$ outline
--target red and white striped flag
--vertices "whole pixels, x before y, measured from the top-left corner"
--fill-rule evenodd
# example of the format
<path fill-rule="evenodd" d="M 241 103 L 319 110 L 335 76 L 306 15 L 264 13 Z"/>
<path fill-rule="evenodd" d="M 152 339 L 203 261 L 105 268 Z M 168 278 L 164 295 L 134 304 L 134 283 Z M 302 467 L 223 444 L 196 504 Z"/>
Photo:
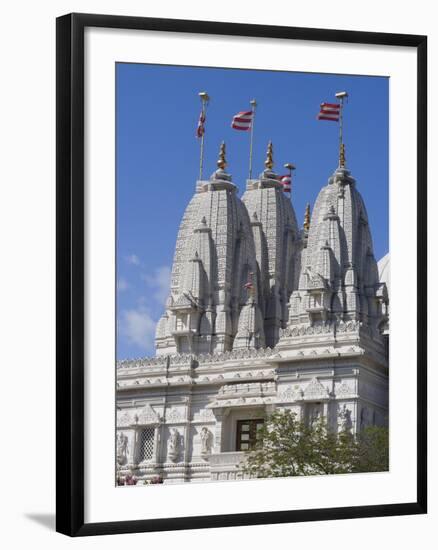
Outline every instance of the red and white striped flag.
<path fill-rule="evenodd" d="M 254 286 L 252 282 L 253 281 L 248 281 L 244 286 L 245 289 L 248 290 L 252 290 Z"/>
<path fill-rule="evenodd" d="M 320 120 L 339 121 L 340 110 L 341 106 L 340 104 L 328 103 L 321 103 L 320 110 L 319 115 L 318 113 L 317 119 Z"/>
<path fill-rule="evenodd" d="M 244 111 L 238 113 L 233 117 L 231 127 L 237 130 L 247 131 L 251 129 L 252 122 L 253 116 L 253 111 Z"/>
<path fill-rule="evenodd" d="M 279 181 L 282 183 L 284 192 L 291 193 L 291 175 L 289 174 L 284 174 L 286 175 L 279 176 Z"/>
<path fill-rule="evenodd" d="M 245 289 L 250 293 L 252 293 L 254 289 L 253 278 L 254 273 L 252 272 L 251 271 L 248 275 L 248 279 L 244 286 Z"/>
<path fill-rule="evenodd" d="M 205 131 L 205 119 L 206 121 L 205 113 L 202 111 L 201 111 L 198 122 L 198 125 L 196 131 L 196 136 L 197 138 L 201 138 L 204 135 Z"/>

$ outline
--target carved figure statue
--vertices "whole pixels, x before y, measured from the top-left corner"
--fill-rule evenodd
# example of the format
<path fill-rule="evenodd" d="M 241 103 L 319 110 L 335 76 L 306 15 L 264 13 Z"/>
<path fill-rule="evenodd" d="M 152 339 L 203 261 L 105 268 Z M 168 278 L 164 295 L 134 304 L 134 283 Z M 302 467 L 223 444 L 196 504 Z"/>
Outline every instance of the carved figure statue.
<path fill-rule="evenodd" d="M 127 456 L 129 452 L 128 449 L 128 437 L 122 432 L 120 432 L 117 438 L 117 461 L 119 465 L 123 465 L 127 460 Z"/>
<path fill-rule="evenodd" d="M 317 425 L 321 417 L 321 411 L 319 407 L 318 406 L 314 406 L 311 412 L 310 421 L 310 427 L 313 428 Z"/>
<path fill-rule="evenodd" d="M 211 434 L 210 430 L 206 427 L 204 426 L 201 430 L 200 434 L 201 442 L 201 450 L 202 454 L 207 454 L 210 452 L 211 446 Z"/>
<path fill-rule="evenodd" d="M 172 428 L 170 434 L 170 436 L 168 442 L 168 455 L 170 459 L 174 461 L 178 456 L 179 452 L 180 440 L 180 435 L 177 429 L 176 428 Z"/>
<path fill-rule="evenodd" d="M 339 415 L 341 422 L 341 430 L 345 432 L 346 431 L 350 431 L 352 427 L 351 412 L 347 407 L 346 404 L 344 404 L 339 414 Z"/>

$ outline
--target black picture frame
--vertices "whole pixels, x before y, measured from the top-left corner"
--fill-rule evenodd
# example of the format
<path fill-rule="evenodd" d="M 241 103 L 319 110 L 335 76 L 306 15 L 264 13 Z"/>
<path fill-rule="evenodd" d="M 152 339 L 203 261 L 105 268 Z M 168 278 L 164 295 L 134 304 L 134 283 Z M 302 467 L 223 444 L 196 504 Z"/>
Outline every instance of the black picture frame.
<path fill-rule="evenodd" d="M 56 115 L 57 119 L 57 317 L 57 408 L 57 467 L 56 530 L 70 536 L 76 536 L 252 525 L 427 513 L 427 418 L 426 414 L 427 392 L 427 293 L 427 243 L 426 239 L 427 227 L 427 37 L 423 36 L 214 22 L 73 13 L 57 18 L 57 81 Z M 84 249 L 84 31 L 86 27 L 98 27 L 285 39 L 410 47 L 416 49 L 417 55 L 417 251 L 418 299 L 417 328 L 417 498 L 415 502 L 379 505 L 207 516 L 167 518 L 117 522 L 84 523 Z"/>

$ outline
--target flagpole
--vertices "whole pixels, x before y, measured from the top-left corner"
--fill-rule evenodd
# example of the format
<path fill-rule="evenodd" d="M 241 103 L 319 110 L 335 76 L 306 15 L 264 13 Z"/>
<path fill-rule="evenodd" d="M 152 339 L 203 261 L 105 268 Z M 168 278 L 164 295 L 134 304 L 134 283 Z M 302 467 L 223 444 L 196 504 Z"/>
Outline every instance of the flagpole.
<path fill-rule="evenodd" d="M 349 97 L 347 92 L 343 91 L 344 92 L 339 92 L 334 95 L 338 98 L 340 102 L 339 131 L 339 167 L 344 168 L 345 166 L 345 150 L 343 140 L 343 116 L 344 100 Z"/>
<path fill-rule="evenodd" d="M 204 128 L 201 136 L 200 151 L 199 179 L 202 182 L 203 167 L 204 153 L 204 140 L 205 130 Z M 210 98 L 206 92 L 199 92 L 200 99 L 201 99 L 202 107 L 201 114 L 205 122 L 206 109 Z"/>
<path fill-rule="evenodd" d="M 250 101 L 252 108 L 251 130 L 250 135 L 250 142 L 249 163 L 249 175 L 248 179 L 252 179 L 252 167 L 253 145 L 253 137 L 254 133 L 255 117 L 256 108 L 257 104 L 255 99 L 254 99 Z"/>
<path fill-rule="evenodd" d="M 343 141 L 343 99 L 341 96 L 340 101 L 340 115 L 339 134 L 339 146 L 341 150 L 341 148 Z"/>

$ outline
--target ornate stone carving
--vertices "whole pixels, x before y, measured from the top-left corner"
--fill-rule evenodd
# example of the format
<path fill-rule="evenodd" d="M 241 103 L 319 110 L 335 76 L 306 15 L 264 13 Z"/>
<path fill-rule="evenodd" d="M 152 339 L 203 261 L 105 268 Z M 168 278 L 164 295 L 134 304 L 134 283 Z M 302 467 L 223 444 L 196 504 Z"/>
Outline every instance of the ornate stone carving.
<path fill-rule="evenodd" d="M 340 321 L 336 321 L 337 322 L 320 323 L 313 325 L 299 325 L 285 328 L 281 330 L 280 335 L 282 338 L 293 337 L 300 337 L 310 335 L 318 335 L 334 333 L 336 331 L 342 333 L 358 332 L 360 325 L 359 321 L 351 321 L 347 323 Z"/>
<path fill-rule="evenodd" d="M 117 437 L 117 465 L 122 466 L 127 462 L 128 452 L 129 454 L 128 445 L 128 437 L 122 432 L 120 432 Z"/>
<path fill-rule="evenodd" d="M 117 362 L 117 368 L 122 369 L 130 369 L 141 368 L 147 366 L 165 366 L 167 361 L 167 357 L 161 356 L 163 357 L 150 357 L 139 359 L 125 360 L 121 360 Z"/>
<path fill-rule="evenodd" d="M 203 426 L 200 433 L 201 445 L 201 453 L 202 455 L 206 455 L 210 453 L 212 445 L 212 440 L 213 436 L 212 432 L 207 428 L 209 427 Z"/>
<path fill-rule="evenodd" d="M 125 412 L 121 413 L 117 420 L 117 426 L 120 427 L 127 427 L 133 424 L 134 422 L 132 417 L 129 413 L 128 411 L 123 411 Z"/>
<path fill-rule="evenodd" d="M 221 387 L 218 393 L 219 396 L 225 396 L 242 395 L 255 394 L 259 395 L 272 394 L 275 392 L 275 382 L 250 382 L 248 383 L 244 383 L 228 384 Z"/>
<path fill-rule="evenodd" d="M 340 398 L 354 394 L 354 392 L 350 385 L 347 382 L 343 381 L 336 389 L 336 397 Z"/>
<path fill-rule="evenodd" d="M 351 431 L 352 427 L 351 412 L 344 403 L 339 413 L 339 415 L 341 431 L 348 432 L 346 431 Z"/>
<path fill-rule="evenodd" d="M 178 409 L 173 408 L 167 411 L 166 412 L 166 422 L 178 422 L 184 420 L 182 412 Z"/>
<path fill-rule="evenodd" d="M 329 390 L 320 383 L 316 377 L 314 377 L 307 386 L 304 390 L 304 398 L 309 400 L 313 400 L 326 399 L 329 397 Z"/>
<path fill-rule="evenodd" d="M 168 441 L 167 447 L 168 451 L 168 457 L 171 461 L 176 462 L 180 453 L 181 437 L 177 429 L 173 427 L 170 431 L 170 435 Z"/>
<path fill-rule="evenodd" d="M 141 425 L 156 424 L 160 422 L 160 418 L 158 414 L 157 414 L 148 402 L 141 410 L 136 418 L 136 424 Z"/>
<path fill-rule="evenodd" d="M 293 387 L 292 386 L 288 386 L 278 394 L 278 402 L 290 402 L 299 401 L 303 399 L 303 390 L 297 385 Z"/>
<path fill-rule="evenodd" d="M 196 416 L 195 419 L 203 421 L 210 421 L 215 419 L 214 415 L 211 409 L 203 409 L 197 414 L 197 418 Z"/>
<path fill-rule="evenodd" d="M 133 360 L 124 360 L 117 363 L 117 369 L 140 369 L 146 367 L 166 366 L 168 360 L 170 366 L 180 366 L 184 365 L 189 366 L 195 361 L 198 364 L 206 364 L 220 362 L 235 359 L 247 359 L 271 357 L 275 355 L 274 350 L 268 347 L 257 349 L 253 348 L 232 350 L 220 353 L 204 354 L 177 354 L 173 355 L 139 359 Z M 162 382 L 153 379 L 152 382 Z"/>

